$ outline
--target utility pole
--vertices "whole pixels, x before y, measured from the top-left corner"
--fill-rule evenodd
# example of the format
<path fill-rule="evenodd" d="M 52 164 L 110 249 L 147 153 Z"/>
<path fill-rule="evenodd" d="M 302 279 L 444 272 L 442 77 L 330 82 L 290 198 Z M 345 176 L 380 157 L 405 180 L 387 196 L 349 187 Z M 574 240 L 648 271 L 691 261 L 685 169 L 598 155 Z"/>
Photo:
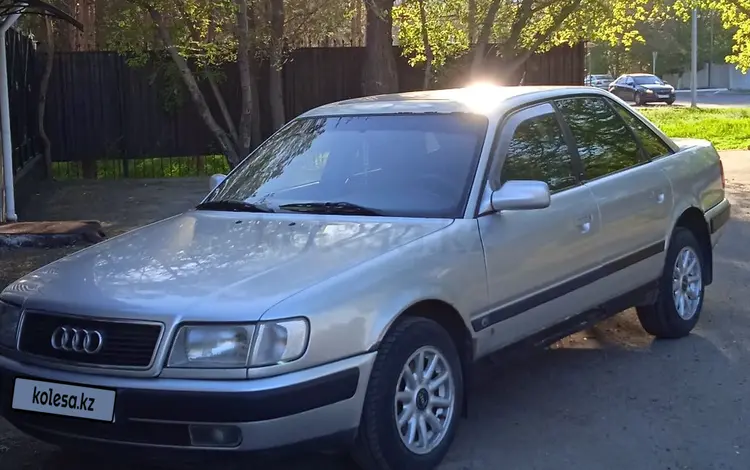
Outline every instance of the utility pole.
<path fill-rule="evenodd" d="M 652 74 L 655 75 L 656 75 L 656 63 L 658 52 L 659 51 L 652 51 Z"/>
<path fill-rule="evenodd" d="M 693 8 L 692 13 L 692 25 L 691 58 L 691 108 L 697 108 L 697 15 L 698 17 L 697 8 Z"/>
<path fill-rule="evenodd" d="M 710 11 L 710 46 L 708 68 L 708 88 L 711 88 L 711 76 L 713 60 L 713 53 L 714 31 L 714 11 Z"/>

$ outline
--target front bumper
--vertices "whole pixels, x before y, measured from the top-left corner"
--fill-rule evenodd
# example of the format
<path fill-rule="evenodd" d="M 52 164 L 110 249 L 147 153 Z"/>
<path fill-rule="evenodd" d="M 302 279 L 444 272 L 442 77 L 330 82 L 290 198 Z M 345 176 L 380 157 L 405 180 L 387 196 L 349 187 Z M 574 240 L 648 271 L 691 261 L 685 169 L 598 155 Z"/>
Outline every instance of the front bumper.
<path fill-rule="evenodd" d="M 641 95 L 643 102 L 672 102 L 676 100 L 676 95 L 673 91 L 672 93 L 662 94 L 661 95 L 656 93 L 641 93 Z"/>
<path fill-rule="evenodd" d="M 253 452 L 302 445 L 306 442 L 334 439 L 343 445 L 353 438 L 358 427 L 368 381 L 376 353 L 368 353 L 314 368 L 269 378 L 248 380 L 227 380 L 143 379 L 90 375 L 32 366 L 0 356 L 0 413 L 12 424 L 26 433 L 53 444 L 72 446 L 79 444 L 113 451 L 134 449 L 177 452 L 212 451 L 227 454 L 245 451 Z M 115 390 L 114 421 L 109 423 L 11 409 L 15 378 L 45 381 Z M 218 447 L 192 444 L 190 426 L 230 425 L 241 433 L 240 443 L 232 447 Z"/>

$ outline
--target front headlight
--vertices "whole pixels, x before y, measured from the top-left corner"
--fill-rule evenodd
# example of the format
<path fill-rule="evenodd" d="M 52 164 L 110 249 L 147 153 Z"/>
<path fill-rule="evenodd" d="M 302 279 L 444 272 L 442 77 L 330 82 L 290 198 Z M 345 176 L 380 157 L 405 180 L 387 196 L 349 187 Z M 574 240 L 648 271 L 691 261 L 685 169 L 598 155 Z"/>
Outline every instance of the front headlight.
<path fill-rule="evenodd" d="M 0 346 L 15 349 L 17 344 L 17 333 L 21 315 L 21 310 L 20 308 L 0 301 Z"/>
<path fill-rule="evenodd" d="M 647 89 L 644 91 L 648 94 L 653 94 L 654 92 L 654 91 L 650 89 Z"/>
<path fill-rule="evenodd" d="M 301 357 L 306 350 L 309 331 L 308 322 L 302 319 L 295 319 L 282 321 L 243 325 L 188 325 L 181 327 L 177 334 L 166 366 L 176 368 L 240 368 L 265 366 L 292 361 Z"/>
<path fill-rule="evenodd" d="M 238 368 L 247 366 L 248 356 L 255 326 L 249 325 L 196 325 L 181 327 L 177 334 L 168 361 L 168 367 L 209 368 Z"/>

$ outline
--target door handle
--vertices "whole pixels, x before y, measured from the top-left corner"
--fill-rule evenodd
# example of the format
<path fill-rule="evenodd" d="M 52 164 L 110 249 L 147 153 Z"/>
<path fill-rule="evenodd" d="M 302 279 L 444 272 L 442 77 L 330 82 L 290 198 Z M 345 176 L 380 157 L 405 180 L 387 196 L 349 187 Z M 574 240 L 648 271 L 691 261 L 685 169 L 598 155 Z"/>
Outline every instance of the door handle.
<path fill-rule="evenodd" d="M 586 234 L 586 233 L 590 232 L 591 228 L 592 217 L 590 215 L 580 218 L 577 222 L 577 226 L 582 234 Z"/>

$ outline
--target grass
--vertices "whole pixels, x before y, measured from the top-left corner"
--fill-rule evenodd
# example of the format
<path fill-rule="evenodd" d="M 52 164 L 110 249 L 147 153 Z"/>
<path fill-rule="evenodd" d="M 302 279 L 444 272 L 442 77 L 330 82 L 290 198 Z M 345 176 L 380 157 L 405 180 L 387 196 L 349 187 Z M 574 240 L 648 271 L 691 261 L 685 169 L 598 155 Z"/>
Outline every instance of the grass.
<path fill-rule="evenodd" d="M 229 169 L 225 157 L 221 155 L 199 157 L 181 157 L 149 158 L 128 160 L 114 159 L 99 160 L 95 163 L 97 168 L 96 175 L 97 179 L 107 179 L 128 177 L 133 178 L 156 178 L 189 177 L 209 175 L 216 173 L 227 173 Z M 77 179 L 83 177 L 83 170 L 81 162 L 53 162 L 53 176 L 57 180 Z"/>
<path fill-rule="evenodd" d="M 639 111 L 670 137 L 681 137 L 705 139 L 711 141 L 718 150 L 730 150 L 741 149 L 746 150 L 750 148 L 750 108 L 725 108 L 695 109 L 684 107 L 677 107 L 653 106 Z"/>

